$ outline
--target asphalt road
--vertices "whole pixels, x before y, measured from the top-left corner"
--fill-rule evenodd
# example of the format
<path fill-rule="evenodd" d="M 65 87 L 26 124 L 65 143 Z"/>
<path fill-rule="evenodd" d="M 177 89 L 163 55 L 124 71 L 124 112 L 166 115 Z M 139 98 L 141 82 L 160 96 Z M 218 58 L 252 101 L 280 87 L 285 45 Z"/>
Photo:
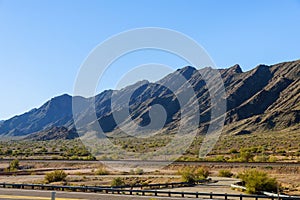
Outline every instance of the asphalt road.
<path fill-rule="evenodd" d="M 125 195 L 116 195 L 108 194 L 110 195 L 103 194 L 83 193 L 79 192 L 73 193 L 75 192 L 66 192 L 56 191 L 56 196 L 55 200 L 149 200 L 154 197 L 144 197 Z M 14 189 L 0 188 L 0 200 L 50 200 L 51 198 L 51 191 L 24 190 Z M 194 198 L 183 198 L 155 197 L 155 200 L 184 200 L 188 199 L 191 200 Z M 199 198 L 196 200 L 200 200 Z"/>
<path fill-rule="evenodd" d="M 175 162 L 156 160 L 151 161 L 131 160 L 122 160 L 104 161 L 100 161 L 78 160 L 53 160 L 23 159 L 19 159 L 19 161 L 23 162 L 44 163 L 91 163 L 89 164 L 98 163 L 103 163 L 107 165 L 126 165 L 130 164 L 135 165 L 144 165 L 146 166 L 150 164 L 156 165 L 163 166 L 167 165 L 171 163 L 177 165 L 207 165 L 234 166 L 265 166 L 280 167 L 287 166 L 291 167 L 293 166 L 298 167 L 300 166 L 300 162 L 292 162 L 294 163 L 288 162 L 250 162 L 246 163 L 242 162 L 217 162 L 199 161 L 195 162 L 176 161 Z M 0 163 L 7 163 L 14 159 L 2 159 L 1 158 Z"/>

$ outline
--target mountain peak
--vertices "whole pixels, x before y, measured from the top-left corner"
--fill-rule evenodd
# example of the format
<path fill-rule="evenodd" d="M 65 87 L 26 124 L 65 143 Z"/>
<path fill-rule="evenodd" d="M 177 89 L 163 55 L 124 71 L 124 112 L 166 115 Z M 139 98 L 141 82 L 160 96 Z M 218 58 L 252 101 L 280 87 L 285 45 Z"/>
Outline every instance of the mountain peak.
<path fill-rule="evenodd" d="M 177 71 L 183 73 L 181 72 L 192 71 L 196 71 L 196 68 L 195 68 L 191 66 L 186 66 L 182 68 L 175 70 Z"/>
<path fill-rule="evenodd" d="M 229 68 L 229 70 L 231 70 L 233 72 L 238 73 L 242 73 L 243 72 L 239 64 L 235 64 L 235 65 Z"/>
<path fill-rule="evenodd" d="M 69 98 L 72 98 L 72 96 L 68 94 L 64 94 L 51 98 L 51 102 L 53 100 L 57 100 Z"/>
<path fill-rule="evenodd" d="M 190 77 L 195 73 L 193 72 L 197 71 L 197 69 L 191 66 L 187 66 L 180 69 L 178 69 L 177 68 L 176 73 L 179 73 L 183 75 L 186 79 L 190 79 Z"/>

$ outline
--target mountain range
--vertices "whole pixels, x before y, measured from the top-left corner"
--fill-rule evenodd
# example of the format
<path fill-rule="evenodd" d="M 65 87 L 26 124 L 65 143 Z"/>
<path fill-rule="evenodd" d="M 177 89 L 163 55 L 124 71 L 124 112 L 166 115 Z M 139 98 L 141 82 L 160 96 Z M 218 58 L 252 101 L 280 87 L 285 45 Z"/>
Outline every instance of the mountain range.
<path fill-rule="evenodd" d="M 123 134 L 114 118 L 113 113 L 122 113 L 129 108 L 130 115 L 120 119 L 123 125 L 133 120 L 143 127 L 148 125 L 151 121 L 151 106 L 158 104 L 165 108 L 166 120 L 163 125 L 162 134 L 168 134 L 177 129 L 182 119 L 185 123 L 189 123 L 190 118 L 181 116 L 180 103 L 174 94 L 183 96 L 188 85 L 178 83 L 179 77 L 183 76 L 196 94 L 196 101 L 186 100 L 188 113 L 199 112 L 200 116 L 198 128 L 200 134 L 205 133 L 210 122 L 212 105 L 208 88 L 203 78 L 203 74 L 208 74 L 213 69 L 208 67 L 198 70 L 189 66 L 177 70 L 156 82 L 141 81 L 120 90 L 106 90 L 92 98 L 74 97 L 66 94 L 53 98 L 38 108 L 33 109 L 25 113 L 0 122 L 0 134 L 2 138 L 23 138 L 33 140 L 70 139 L 77 137 L 76 128 L 78 133 L 84 134 L 85 127 L 75 127 L 72 109 L 72 101 L 88 104 L 94 103 L 96 116 L 91 118 L 90 109 L 83 108 L 76 118 L 89 127 L 99 123 L 104 133 L 110 136 Z M 223 134 L 250 134 L 254 132 L 278 131 L 282 130 L 297 131 L 300 127 L 300 60 L 270 65 L 260 65 L 244 73 L 239 65 L 224 69 L 218 69 L 224 83 L 227 106 L 226 111 L 225 124 Z M 129 106 L 126 105 L 126 95 L 130 95 Z M 172 92 L 166 85 L 173 87 Z M 154 131 L 157 127 L 151 127 Z M 195 106 L 196 102 L 200 106 Z"/>

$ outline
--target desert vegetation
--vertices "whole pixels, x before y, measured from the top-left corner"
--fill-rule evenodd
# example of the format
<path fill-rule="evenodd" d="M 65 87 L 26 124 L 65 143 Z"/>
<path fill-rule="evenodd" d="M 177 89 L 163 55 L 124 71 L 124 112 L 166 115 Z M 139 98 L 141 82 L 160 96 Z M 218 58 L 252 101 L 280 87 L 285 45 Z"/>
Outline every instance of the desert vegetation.
<path fill-rule="evenodd" d="M 246 186 L 246 191 L 251 194 L 259 193 L 259 192 L 263 191 L 274 192 L 276 193 L 279 186 L 277 185 L 279 184 L 275 178 L 271 178 L 266 172 L 257 170 L 255 169 L 251 169 L 243 172 L 238 175 Z"/>
<path fill-rule="evenodd" d="M 185 182 L 193 183 L 206 179 L 209 175 L 209 170 L 207 168 L 203 167 L 192 167 L 186 166 L 188 167 L 183 167 L 183 168 L 178 170 L 178 174 L 180 174 L 182 178 L 182 181 Z"/>
<path fill-rule="evenodd" d="M 230 170 L 226 169 L 221 169 L 220 171 L 219 169 L 218 176 L 223 177 L 232 177 L 233 175 L 233 174 Z"/>
<path fill-rule="evenodd" d="M 270 134 L 264 133 L 255 133 L 247 135 L 222 135 L 210 154 L 204 159 L 199 159 L 198 154 L 199 148 L 203 139 L 203 136 L 197 136 L 190 147 L 179 160 L 186 161 L 199 161 L 203 160 L 208 161 L 231 162 L 265 162 L 288 161 L 300 162 L 300 138 L 296 132 L 275 132 Z M 79 139 L 72 139 L 74 140 L 34 141 L 16 141 L 0 142 L 0 158 L 35 159 L 48 159 L 87 160 L 92 160 L 96 159 L 105 160 L 123 159 L 117 154 L 110 154 L 99 156 L 95 158 L 82 143 Z M 129 152 L 141 152 L 139 153 L 154 151 L 164 146 L 170 142 L 173 136 L 163 135 L 158 135 L 150 139 L 136 138 L 119 138 L 111 139 L 114 144 L 119 146 Z M 173 152 L 165 152 L 165 156 L 171 153 Z M 97 152 L 96 148 L 93 152 Z"/>
<path fill-rule="evenodd" d="M 65 181 L 67 176 L 69 176 L 62 170 L 56 170 L 52 172 L 50 172 L 45 174 L 45 178 L 44 178 L 46 183 L 57 182 L 61 181 Z"/>

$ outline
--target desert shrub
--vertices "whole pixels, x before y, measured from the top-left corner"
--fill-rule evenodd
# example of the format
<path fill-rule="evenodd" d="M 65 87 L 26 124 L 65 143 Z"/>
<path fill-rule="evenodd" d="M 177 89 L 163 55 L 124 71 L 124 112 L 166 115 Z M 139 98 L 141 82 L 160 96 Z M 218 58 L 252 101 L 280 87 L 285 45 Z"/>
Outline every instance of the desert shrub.
<path fill-rule="evenodd" d="M 221 170 L 218 172 L 218 176 L 223 177 L 232 177 L 233 175 L 233 173 L 229 170 L 223 169 L 225 170 Z"/>
<path fill-rule="evenodd" d="M 144 174 L 144 173 L 143 169 L 139 168 L 138 167 L 135 171 L 135 174 L 140 175 Z"/>
<path fill-rule="evenodd" d="M 286 150 L 282 149 L 279 149 L 275 152 L 283 156 L 287 155 L 286 154 Z"/>
<path fill-rule="evenodd" d="M 232 154 L 238 153 L 238 150 L 234 148 L 233 148 L 229 150 L 229 153 Z"/>
<path fill-rule="evenodd" d="M 88 156 L 83 159 L 85 160 L 96 160 L 96 157 L 92 155 L 88 155 Z"/>
<path fill-rule="evenodd" d="M 138 175 L 140 175 L 144 174 L 144 170 L 140 168 L 137 168 L 134 173 Z"/>
<path fill-rule="evenodd" d="M 269 156 L 268 162 L 276 162 L 277 160 L 278 159 L 274 156 Z"/>
<path fill-rule="evenodd" d="M 138 169 L 133 170 L 135 169 L 130 169 L 129 174 L 132 175 L 140 175 L 144 174 L 144 170 L 140 168 L 136 168 Z"/>
<path fill-rule="evenodd" d="M 253 161 L 254 154 L 253 153 L 250 149 L 241 149 L 240 152 L 240 161 L 243 162 L 248 162 Z"/>
<path fill-rule="evenodd" d="M 79 157 L 76 155 L 71 156 L 69 159 L 72 160 L 79 160 Z"/>
<path fill-rule="evenodd" d="M 269 160 L 269 156 L 267 155 L 258 155 L 260 156 L 256 156 L 254 159 L 255 162 L 268 162 Z"/>
<path fill-rule="evenodd" d="M 119 177 L 117 177 L 113 179 L 111 185 L 112 187 L 116 187 L 125 185 L 125 183 L 123 179 Z"/>
<path fill-rule="evenodd" d="M 14 160 L 10 162 L 9 167 L 9 171 L 14 171 L 18 169 L 19 167 L 19 160 L 18 159 L 14 159 Z"/>
<path fill-rule="evenodd" d="M 109 174 L 108 170 L 104 167 L 102 167 L 98 168 L 95 172 L 95 175 L 108 175 Z"/>
<path fill-rule="evenodd" d="M 196 173 L 197 177 L 201 180 L 202 179 L 204 179 L 208 177 L 210 172 L 209 171 L 208 169 L 203 167 L 200 167 L 196 169 Z"/>
<path fill-rule="evenodd" d="M 207 161 L 218 162 L 222 162 L 226 161 L 226 159 L 223 155 L 219 155 L 214 157 L 208 158 L 207 157 Z"/>
<path fill-rule="evenodd" d="M 65 180 L 67 176 L 67 174 L 62 170 L 55 170 L 55 171 L 47 173 L 46 172 L 45 178 L 44 178 L 47 183 L 62 181 L 66 181 Z"/>
<path fill-rule="evenodd" d="M 263 191 L 273 192 L 277 190 L 277 186 L 278 184 L 275 178 L 270 178 L 266 172 L 255 170 L 257 169 L 251 169 L 239 174 L 239 179 L 240 177 L 245 184 L 247 192 L 253 194 Z"/>
<path fill-rule="evenodd" d="M 186 182 L 193 183 L 196 181 L 196 177 L 195 176 L 194 171 L 193 169 L 189 167 L 186 167 L 180 170 L 179 171 L 180 176 L 181 174 L 182 180 L 182 181 Z"/>
<path fill-rule="evenodd" d="M 194 183 L 200 180 L 202 180 L 208 177 L 209 173 L 208 169 L 203 167 L 194 168 L 190 167 L 185 167 L 177 172 L 182 176 L 182 181 L 192 183 Z"/>

